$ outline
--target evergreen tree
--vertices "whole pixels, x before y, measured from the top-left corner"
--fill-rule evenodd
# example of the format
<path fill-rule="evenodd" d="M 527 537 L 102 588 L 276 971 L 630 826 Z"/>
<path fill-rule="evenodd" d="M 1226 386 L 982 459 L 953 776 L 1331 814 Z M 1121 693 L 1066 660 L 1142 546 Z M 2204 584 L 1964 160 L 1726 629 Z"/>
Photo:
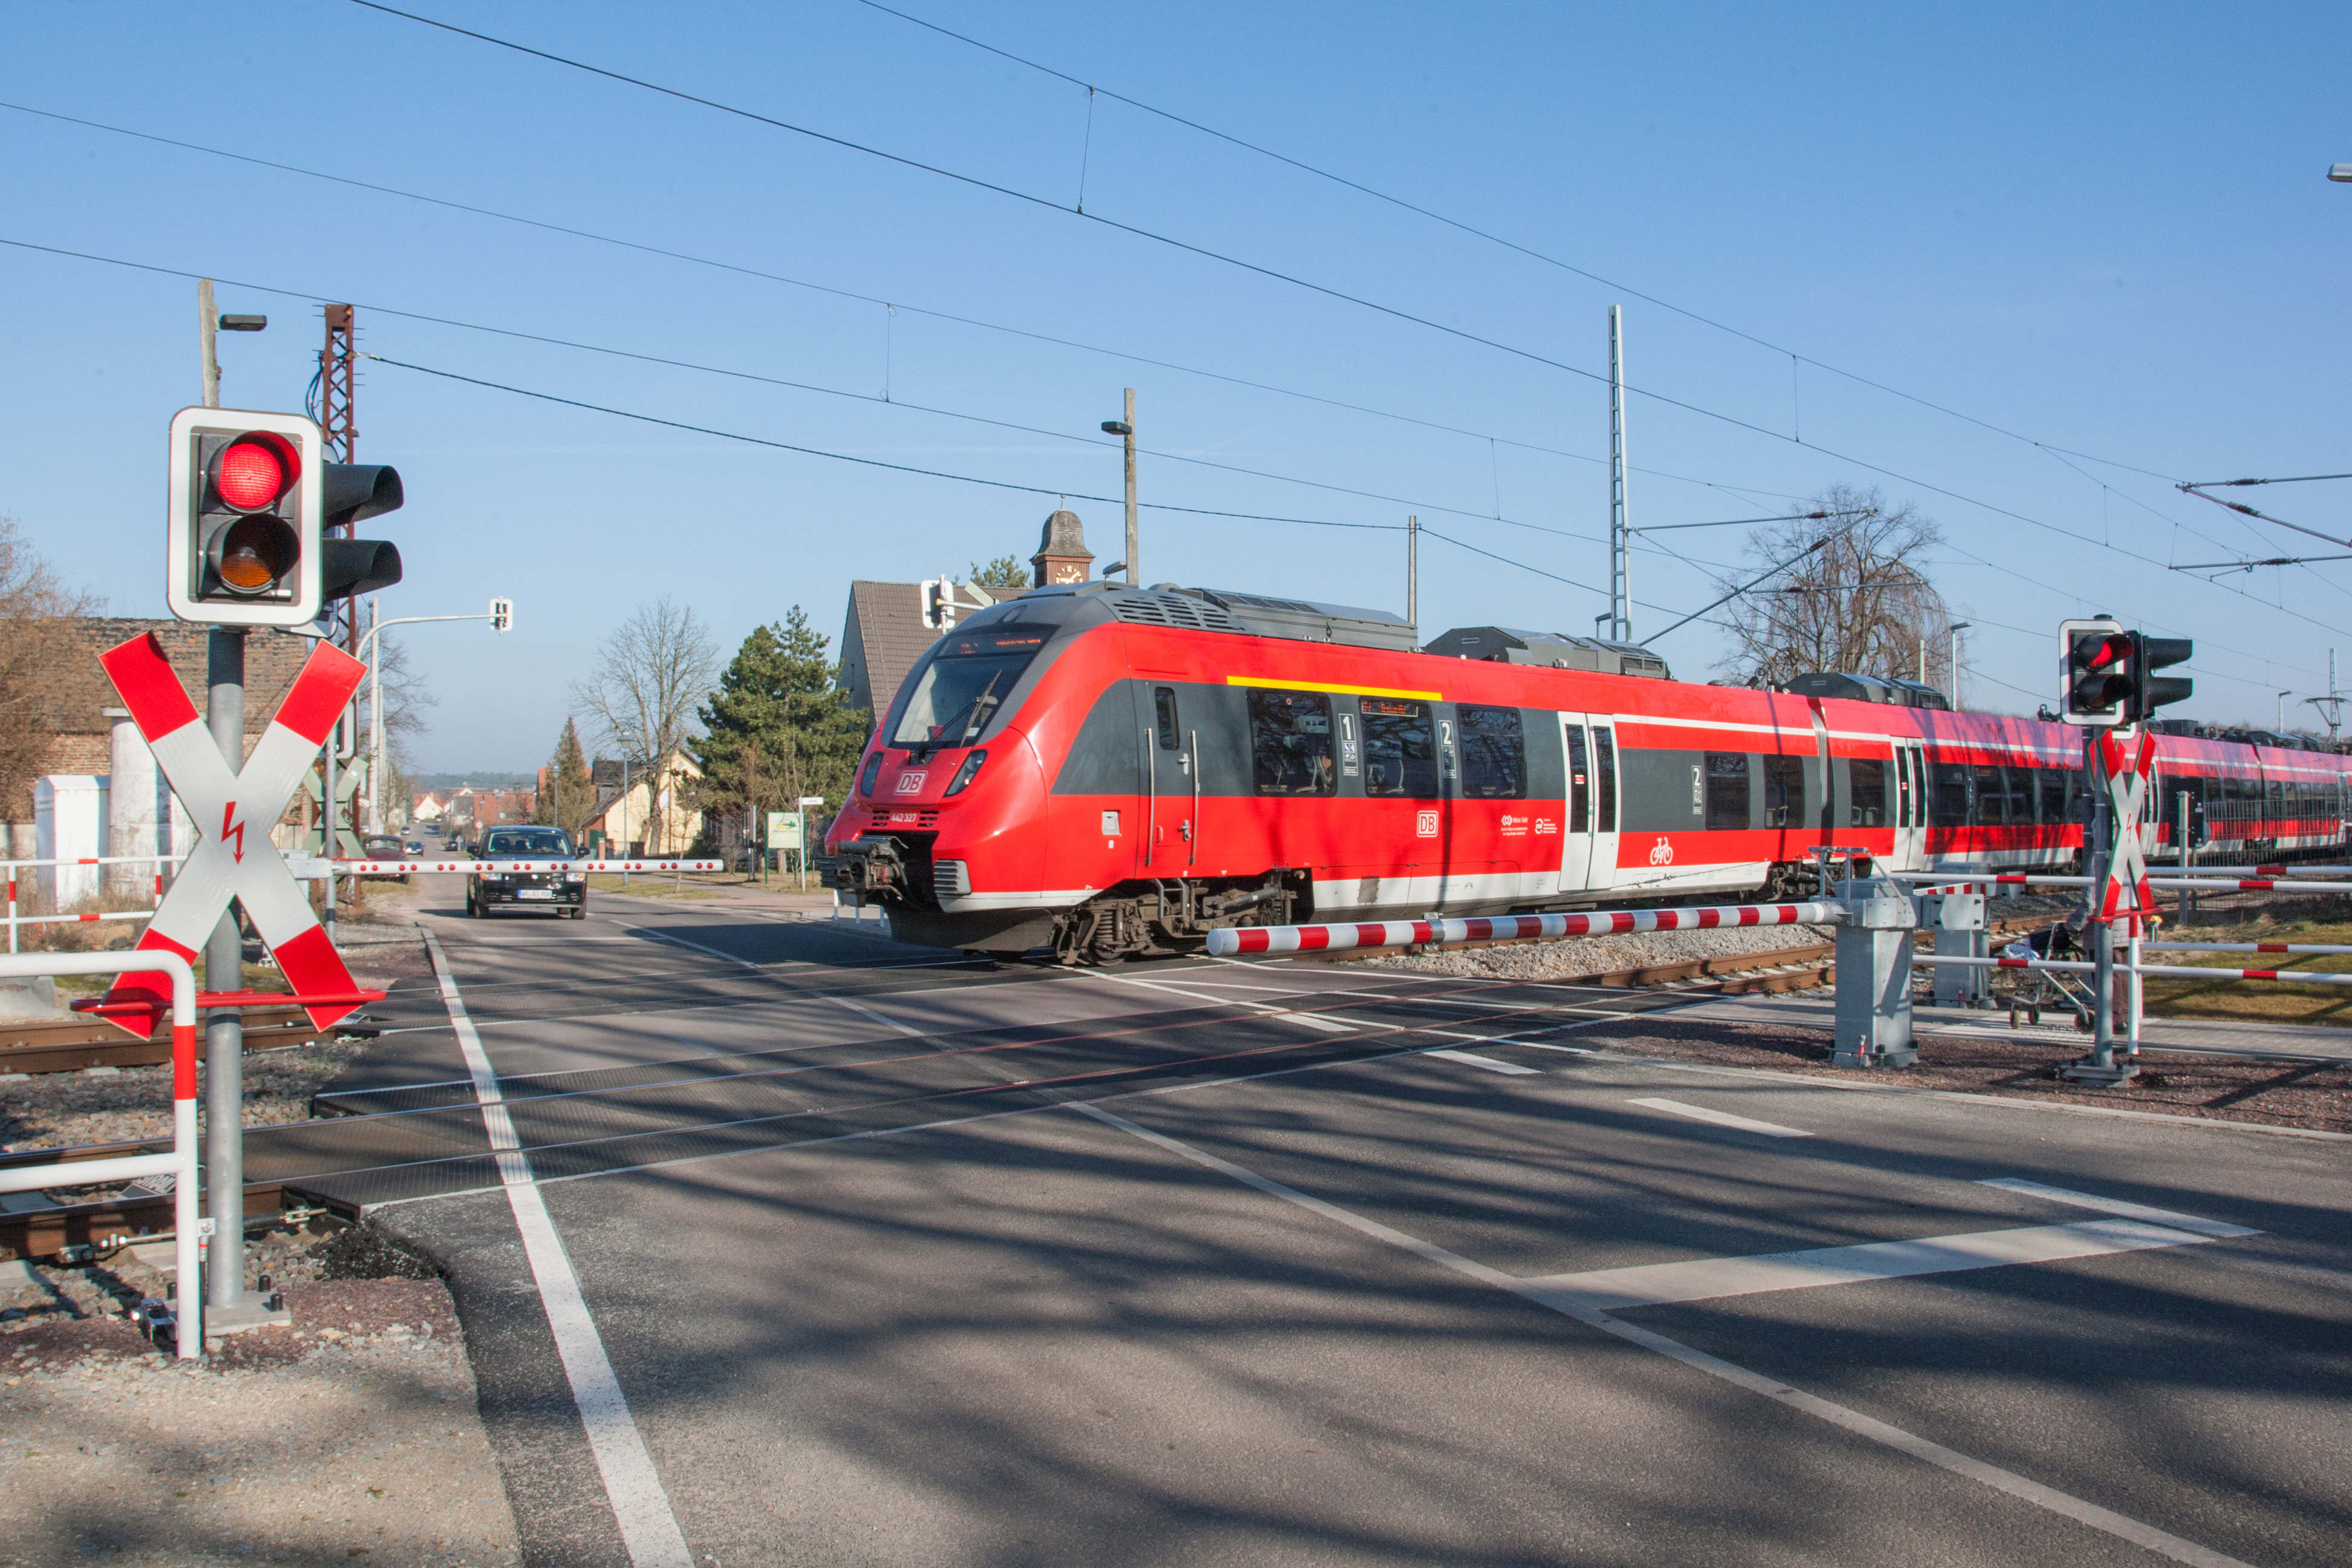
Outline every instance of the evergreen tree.
<path fill-rule="evenodd" d="M 969 569 L 967 582 L 981 586 L 1026 588 L 1032 585 L 1031 574 L 1014 556 L 1008 554 L 992 560 L 984 565 L 974 562 Z"/>
<path fill-rule="evenodd" d="M 801 796 L 821 795 L 835 809 L 845 797 L 856 762 L 871 727 L 871 715 L 852 706 L 837 684 L 838 668 L 826 658 L 828 639 L 810 626 L 803 611 L 795 605 L 782 622 L 756 627 L 745 639 L 698 716 L 707 732 L 697 746 L 697 761 L 707 775 L 699 794 L 705 808 L 781 809 Z"/>
<path fill-rule="evenodd" d="M 550 797 L 541 801 L 541 819 L 575 835 L 580 832 L 595 801 L 590 772 L 576 729 L 575 721 L 569 716 L 549 766 Z"/>

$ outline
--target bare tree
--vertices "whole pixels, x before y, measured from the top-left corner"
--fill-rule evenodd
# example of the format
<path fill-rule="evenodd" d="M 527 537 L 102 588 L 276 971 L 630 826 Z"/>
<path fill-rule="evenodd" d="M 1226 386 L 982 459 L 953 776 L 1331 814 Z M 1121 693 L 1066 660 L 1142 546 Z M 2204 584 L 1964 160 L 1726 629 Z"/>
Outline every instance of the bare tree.
<path fill-rule="evenodd" d="M 635 765 L 647 791 L 654 843 L 665 842 L 666 776 L 682 742 L 689 736 L 696 708 L 708 698 L 720 667 L 707 626 L 687 607 L 667 596 L 641 607 L 600 646 L 590 675 L 571 686 L 572 700 L 587 717 L 600 742 L 617 750 Z"/>
<path fill-rule="evenodd" d="M 404 821 L 415 795 L 411 742 L 425 731 L 425 710 L 438 704 L 425 677 L 414 668 L 404 645 L 388 632 L 377 637 L 378 680 L 383 707 L 384 758 L 385 773 L 381 785 L 386 822 L 397 816 Z"/>
<path fill-rule="evenodd" d="M 1717 579 L 1727 593 L 1769 566 L 1793 560 L 1796 563 L 1733 600 L 1727 611 L 1733 648 L 1717 666 L 1718 672 L 1745 684 L 1769 684 L 1811 670 L 1918 679 L 1923 647 L 1928 681 L 1949 692 L 1950 611 L 1927 574 L 1926 554 L 1943 539 L 1937 526 L 1908 502 L 1890 508 L 1877 489 L 1859 490 L 1841 483 L 1815 497 L 1805 510 L 1829 514 L 1777 524 L 1751 531 L 1745 552 L 1753 563 Z"/>
<path fill-rule="evenodd" d="M 0 515 L 0 821 L 26 821 L 31 819 L 31 791 L 58 721 L 47 707 L 50 683 L 42 677 L 69 654 L 68 618 L 93 614 L 103 605 L 96 596 L 67 587 L 55 567 L 34 549 L 16 519 Z"/>

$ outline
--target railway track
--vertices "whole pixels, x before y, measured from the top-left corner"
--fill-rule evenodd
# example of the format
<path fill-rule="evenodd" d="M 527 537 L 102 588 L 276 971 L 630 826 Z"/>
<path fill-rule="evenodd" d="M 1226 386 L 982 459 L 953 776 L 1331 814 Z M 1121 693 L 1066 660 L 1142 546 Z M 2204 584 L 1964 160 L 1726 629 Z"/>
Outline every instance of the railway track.
<path fill-rule="evenodd" d="M 173 1196 L 168 1193 L 129 1194 L 23 1212 L 0 1213 L 0 1259 L 49 1258 L 66 1264 L 86 1262 L 109 1251 L 117 1243 L 170 1236 L 174 1221 Z M 326 1214 L 352 1223 L 360 1216 L 357 1207 L 286 1182 L 250 1183 L 245 1189 L 245 1218 L 249 1228 L 258 1222 L 278 1223 L 289 1216 Z M 72 1163 L 172 1151 L 172 1140 L 164 1138 L 88 1145 L 64 1149 L 37 1149 L 0 1152 L 0 1168 L 48 1163 Z"/>
<path fill-rule="evenodd" d="M 121 1068 L 161 1065 L 171 1060 L 171 1043 L 167 1032 L 142 1041 L 100 1020 L 77 1018 L 49 1021 L 0 1020 L 0 1074 L 44 1074 L 107 1067 Z M 244 1036 L 247 1051 L 281 1048 L 344 1035 L 373 1037 L 374 1026 L 346 1020 L 323 1032 L 316 1028 L 298 1007 L 246 1008 Z"/>

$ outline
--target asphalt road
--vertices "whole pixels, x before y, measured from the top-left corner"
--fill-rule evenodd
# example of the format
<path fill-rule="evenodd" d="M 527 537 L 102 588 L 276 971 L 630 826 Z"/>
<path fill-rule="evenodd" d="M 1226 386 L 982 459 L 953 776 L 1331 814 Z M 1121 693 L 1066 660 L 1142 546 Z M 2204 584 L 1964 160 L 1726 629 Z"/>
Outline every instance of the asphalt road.
<path fill-rule="evenodd" d="M 385 1151 L 381 1168 L 333 1178 L 450 1271 L 529 1560 L 548 1564 L 1398 1563 L 2340 1563 L 2352 1521 L 2352 1482 L 2342 1462 L 2352 1361 L 2347 1146 L 2230 1128 L 2074 1116 L 2003 1102 L 1860 1093 L 1782 1078 L 1580 1055 L 1598 1029 L 1632 1054 L 1623 1016 L 1664 998 L 1302 964 L 1188 962 L 1090 973 L 971 965 L 854 930 L 707 906 L 595 897 L 587 921 L 466 921 L 455 878 L 425 913 L 456 995 L 404 990 L 333 1133 Z"/>

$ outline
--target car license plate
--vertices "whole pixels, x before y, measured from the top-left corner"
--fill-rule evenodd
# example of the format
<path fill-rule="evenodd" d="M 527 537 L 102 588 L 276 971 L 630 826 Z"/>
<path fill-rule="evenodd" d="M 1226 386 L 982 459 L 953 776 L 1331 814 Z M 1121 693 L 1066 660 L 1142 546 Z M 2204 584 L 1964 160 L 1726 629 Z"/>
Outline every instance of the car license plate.
<path fill-rule="evenodd" d="M 522 900 L 552 900 L 556 895 L 551 889 L 522 889 L 517 890 L 516 897 Z"/>

